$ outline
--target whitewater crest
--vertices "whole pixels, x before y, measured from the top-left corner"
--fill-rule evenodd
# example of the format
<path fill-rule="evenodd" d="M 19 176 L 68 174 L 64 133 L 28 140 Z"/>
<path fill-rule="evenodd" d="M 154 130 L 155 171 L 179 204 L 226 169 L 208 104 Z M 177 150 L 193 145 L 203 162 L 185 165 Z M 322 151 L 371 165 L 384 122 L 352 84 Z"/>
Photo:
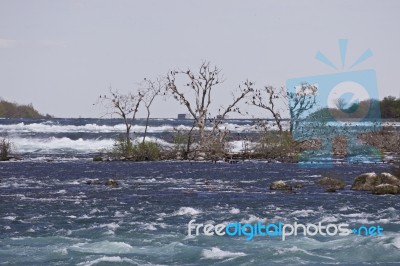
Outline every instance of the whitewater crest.
<path fill-rule="evenodd" d="M 17 153 L 22 154 L 28 154 L 32 156 L 38 156 L 49 155 L 53 156 L 60 155 L 84 155 L 98 153 L 103 151 L 110 150 L 114 147 L 115 141 L 118 137 L 125 132 L 125 125 L 121 123 L 119 119 L 63 119 L 41 120 L 25 120 L 22 122 L 18 119 L 7 119 L 5 124 L 0 124 L 0 136 L 6 136 L 14 143 Z M 188 131 L 192 128 L 192 124 L 191 120 L 160 119 L 151 119 L 147 131 L 147 140 L 157 143 L 164 147 L 172 147 L 174 144 L 172 134 Z M 257 131 L 253 121 L 249 120 L 232 120 L 220 125 L 233 133 L 249 133 Z M 133 142 L 141 142 L 145 130 L 145 120 L 139 119 L 136 124 L 131 129 Z M 233 140 L 228 145 L 232 151 L 239 151 L 245 148 L 253 147 L 255 143 Z"/>

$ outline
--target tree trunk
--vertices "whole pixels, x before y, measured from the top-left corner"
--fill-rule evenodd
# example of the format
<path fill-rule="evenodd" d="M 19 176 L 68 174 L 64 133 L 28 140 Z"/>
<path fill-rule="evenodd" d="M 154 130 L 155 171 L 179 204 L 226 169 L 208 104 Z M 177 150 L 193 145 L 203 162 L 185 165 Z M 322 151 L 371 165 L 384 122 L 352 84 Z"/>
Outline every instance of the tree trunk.
<path fill-rule="evenodd" d="M 197 125 L 199 129 L 200 143 L 201 148 L 203 147 L 204 143 L 205 127 L 205 117 L 199 117 L 198 120 Z"/>
<path fill-rule="evenodd" d="M 142 143 L 144 144 L 145 143 L 145 139 L 147 134 L 148 124 L 149 124 L 150 110 L 151 109 L 147 108 L 147 115 L 145 129 Z"/>
<path fill-rule="evenodd" d="M 188 156 L 190 152 L 190 147 L 192 143 L 192 132 L 194 128 L 195 124 L 196 123 L 194 123 L 190 130 L 188 134 L 188 138 L 186 150 L 184 155 L 184 159 L 187 160 L 188 158 Z"/>
<path fill-rule="evenodd" d="M 125 121 L 126 131 L 126 137 L 125 135 L 127 147 L 129 147 L 130 143 L 131 143 L 130 138 L 130 131 L 131 127 L 127 121 Z"/>
<path fill-rule="evenodd" d="M 283 131 L 281 123 L 280 117 L 278 117 L 278 115 L 274 112 L 273 111 L 273 115 L 276 123 L 278 127 L 280 132 L 281 132 Z"/>

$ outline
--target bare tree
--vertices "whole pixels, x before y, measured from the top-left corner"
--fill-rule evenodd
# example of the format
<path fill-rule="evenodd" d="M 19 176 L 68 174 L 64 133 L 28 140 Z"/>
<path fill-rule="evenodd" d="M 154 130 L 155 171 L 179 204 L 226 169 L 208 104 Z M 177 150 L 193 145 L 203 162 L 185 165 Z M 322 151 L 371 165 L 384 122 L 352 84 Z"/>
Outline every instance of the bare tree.
<path fill-rule="evenodd" d="M 348 103 L 345 98 L 338 98 L 337 100 L 336 98 L 335 105 L 338 109 L 342 111 L 346 109 L 346 107 L 348 104 Z"/>
<path fill-rule="evenodd" d="M 159 77 L 154 81 L 145 78 L 141 85 L 143 93 L 144 93 L 143 100 L 143 102 L 145 106 L 147 114 L 146 119 L 145 129 L 143 137 L 142 143 L 145 143 L 145 139 L 147 135 L 148 125 L 149 125 L 149 121 L 151 110 L 151 106 L 154 100 L 161 92 L 165 87 L 166 86 L 166 82 L 164 77 Z"/>
<path fill-rule="evenodd" d="M 211 119 L 210 120 L 212 127 L 211 136 L 218 136 L 218 142 L 223 144 L 229 132 L 226 128 L 221 129 L 221 125 L 224 120 L 228 114 L 232 112 L 242 114 L 241 109 L 237 106 L 240 101 L 244 100 L 249 93 L 253 92 L 254 83 L 248 80 L 246 80 L 243 84 L 239 85 L 239 91 L 236 95 L 232 92 L 232 103 L 225 108 L 222 105 L 219 109 L 219 114 Z"/>
<path fill-rule="evenodd" d="M 130 134 L 131 129 L 135 122 L 136 116 L 139 109 L 139 106 L 143 99 L 144 95 L 143 93 L 139 91 L 135 93 L 122 94 L 115 90 L 110 87 L 109 94 L 107 95 L 100 95 L 99 99 L 99 103 L 106 109 L 106 114 L 103 116 L 110 115 L 116 115 L 122 118 L 126 129 L 125 134 L 125 140 L 127 145 L 131 145 Z"/>
<path fill-rule="evenodd" d="M 206 137 L 206 133 L 205 131 L 207 119 L 211 117 L 209 110 L 212 100 L 212 93 L 215 87 L 216 87 L 224 81 L 220 70 L 216 66 L 212 67 L 209 62 L 203 62 L 200 67 L 197 74 L 191 70 L 183 71 L 178 70 L 170 71 L 167 76 L 167 91 L 169 91 L 175 99 L 185 106 L 193 118 L 199 133 L 199 137 L 200 147 L 204 147 Z M 220 120 L 212 119 L 214 122 L 213 129 L 217 129 L 220 124 L 220 122 L 230 112 L 238 110 L 236 106 L 251 90 L 251 86 L 249 81 L 249 86 L 242 90 L 241 91 L 239 96 L 234 96 L 233 102 L 227 108 L 220 112 L 218 119 Z M 177 78 L 179 76 L 183 76 L 186 81 L 182 86 L 178 83 Z"/>
<path fill-rule="evenodd" d="M 211 103 L 211 93 L 214 87 L 223 82 L 222 76 L 220 74 L 220 70 L 216 67 L 212 68 L 209 63 L 203 62 L 199 69 L 199 73 L 194 74 L 191 70 L 183 71 L 171 71 L 167 76 L 167 89 L 173 96 L 178 101 L 185 106 L 194 119 L 200 135 L 200 144 L 202 144 L 204 140 L 204 134 L 206 118 L 208 113 L 208 109 Z M 185 86 L 194 94 L 195 102 L 191 103 L 189 100 L 190 96 L 186 95 L 176 82 L 176 75 L 182 75 L 186 77 L 188 81 Z"/>
<path fill-rule="evenodd" d="M 268 111 L 272 115 L 279 130 L 281 132 L 283 131 L 282 122 L 282 118 L 281 114 L 282 110 L 280 108 L 287 100 L 287 96 L 283 88 L 278 89 L 271 86 L 266 86 L 261 89 L 255 89 L 252 94 L 250 100 L 246 102 L 251 105 L 256 106 L 263 109 Z"/>
<path fill-rule="evenodd" d="M 296 127 L 302 114 L 311 109 L 316 105 L 316 98 L 318 89 L 315 85 L 311 85 L 306 83 L 302 83 L 300 87 L 294 92 L 287 92 L 288 102 L 288 108 L 291 116 L 290 131 L 292 133 L 294 128 Z"/>
<path fill-rule="evenodd" d="M 283 132 L 282 119 L 282 106 L 284 106 L 291 116 L 290 127 L 290 133 L 292 133 L 294 128 L 297 124 L 301 115 L 315 106 L 316 102 L 317 90 L 316 86 L 304 83 L 294 92 L 287 91 L 283 88 L 278 89 L 271 86 L 266 86 L 263 88 L 254 90 L 250 98 L 252 98 L 246 102 L 249 104 L 267 110 L 272 115 L 277 126 L 280 132 Z"/>

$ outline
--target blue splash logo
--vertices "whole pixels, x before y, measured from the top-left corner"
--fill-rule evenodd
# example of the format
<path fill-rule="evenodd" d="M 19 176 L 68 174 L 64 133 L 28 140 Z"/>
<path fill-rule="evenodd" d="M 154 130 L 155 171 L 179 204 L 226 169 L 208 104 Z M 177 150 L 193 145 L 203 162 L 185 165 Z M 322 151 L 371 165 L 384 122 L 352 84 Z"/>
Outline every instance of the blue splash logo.
<path fill-rule="evenodd" d="M 316 140 L 321 142 L 320 150 L 309 150 L 300 154 L 299 159 L 302 167 L 332 167 L 333 140 L 338 137 L 345 137 L 347 144 L 347 150 L 346 157 L 347 161 L 352 162 L 363 160 L 375 161 L 380 159 L 381 155 L 377 149 L 361 143 L 356 139 L 358 135 L 381 130 L 381 120 L 376 74 L 373 69 L 354 71 L 344 71 L 346 64 L 346 57 L 348 41 L 341 38 L 339 45 L 341 60 L 341 70 L 321 52 L 316 53 L 316 59 L 339 72 L 330 74 L 295 78 L 287 80 L 286 87 L 288 91 L 291 120 L 291 132 L 294 139 L 299 141 L 306 140 Z M 350 65 L 349 70 L 365 61 L 372 56 L 372 51 L 368 48 L 355 62 Z M 314 164 L 314 162 L 323 162 L 323 164 Z M 304 89 L 311 88 L 308 92 Z"/>

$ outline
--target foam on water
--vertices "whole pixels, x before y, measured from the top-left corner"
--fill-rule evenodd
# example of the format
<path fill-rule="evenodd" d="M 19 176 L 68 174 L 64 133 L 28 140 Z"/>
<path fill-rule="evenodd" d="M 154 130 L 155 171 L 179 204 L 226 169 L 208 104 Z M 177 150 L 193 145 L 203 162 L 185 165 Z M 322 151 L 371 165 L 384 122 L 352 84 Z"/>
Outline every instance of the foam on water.
<path fill-rule="evenodd" d="M 96 140 L 90 139 L 84 139 L 80 138 L 76 140 L 73 140 L 67 137 L 58 138 L 56 137 L 51 137 L 46 139 L 40 138 L 13 138 L 12 136 L 11 140 L 15 145 L 16 149 L 21 153 L 49 154 L 53 153 L 68 152 L 74 151 L 80 153 L 95 153 L 100 151 L 103 149 L 108 149 L 112 148 L 115 141 L 111 139 Z"/>
<path fill-rule="evenodd" d="M 44 122 L 42 123 L 28 123 L 20 122 L 22 123 L 12 124 L 0 125 L 0 132 L 17 133 L 64 133 L 68 132 L 79 133 L 116 133 L 125 131 L 125 124 L 110 125 L 88 124 L 83 125 L 53 124 Z M 191 126 L 181 125 L 175 126 L 166 124 L 164 125 L 155 126 L 149 125 L 146 132 L 152 133 L 171 132 L 187 130 L 191 130 Z M 249 132 L 256 131 L 256 127 L 250 124 L 244 125 L 240 125 L 232 123 L 224 123 L 220 126 L 232 132 Z M 145 126 L 141 125 L 134 125 L 131 127 L 132 132 L 143 133 L 145 130 Z M 213 127 L 206 127 L 209 131 Z M 275 127 L 270 126 L 270 130 Z"/>
<path fill-rule="evenodd" d="M 79 125 L 63 125 L 40 123 L 24 124 L 26 123 L 17 123 L 19 124 L 4 125 L 0 125 L 0 132 L 17 133 L 117 133 L 125 131 L 125 124 L 119 124 L 114 126 L 93 124 Z M 147 132 L 151 133 L 164 132 L 172 132 L 176 129 L 181 130 L 190 130 L 189 126 L 180 125 L 176 127 L 169 125 L 165 125 L 163 126 L 149 126 Z M 133 132 L 143 133 L 145 130 L 145 126 L 135 125 L 131 128 Z"/>
<path fill-rule="evenodd" d="M 241 211 L 237 208 L 232 208 L 229 212 L 229 213 L 234 214 L 239 214 L 240 212 Z"/>
<path fill-rule="evenodd" d="M 111 230 L 115 230 L 114 231 L 118 228 L 120 227 L 120 225 L 114 222 L 106 224 L 102 224 L 98 227 L 103 228 L 107 228 Z"/>
<path fill-rule="evenodd" d="M 191 207 L 181 207 L 176 213 L 176 215 L 182 215 L 193 216 L 197 215 L 201 213 L 201 211 L 193 208 Z"/>
<path fill-rule="evenodd" d="M 128 258 L 122 258 L 118 256 L 103 256 L 99 258 L 91 261 L 82 262 L 76 265 L 85 266 L 90 266 L 95 265 L 101 263 L 122 263 L 127 264 L 125 263 L 132 264 L 136 264 L 134 261 Z"/>
<path fill-rule="evenodd" d="M 290 213 L 291 216 L 300 217 L 307 217 L 311 215 L 309 214 L 312 214 L 316 211 L 310 210 L 295 210 L 297 211 L 292 211 L 294 212 Z"/>
<path fill-rule="evenodd" d="M 157 229 L 154 224 L 147 224 L 143 226 L 144 231 L 145 230 L 156 231 Z"/>
<path fill-rule="evenodd" d="M 217 247 L 214 247 L 210 249 L 204 249 L 202 252 L 202 254 L 203 258 L 208 259 L 220 259 L 233 258 L 240 257 L 248 255 L 247 254 L 243 252 L 236 252 L 224 251 Z"/>
<path fill-rule="evenodd" d="M 252 215 L 249 215 L 247 219 L 245 218 L 244 217 L 241 221 L 240 219 L 240 223 L 244 224 L 246 223 L 253 224 L 259 222 L 257 221 L 262 221 L 260 222 L 264 223 L 268 220 L 265 218 L 261 218 L 255 215 L 251 214 Z"/>
<path fill-rule="evenodd" d="M 334 261 L 335 259 L 331 257 L 320 255 L 316 254 L 300 248 L 296 246 L 291 246 L 293 247 L 286 248 L 282 248 L 277 251 L 277 255 L 278 254 L 282 255 L 280 254 L 293 253 L 303 253 L 310 256 L 323 258 L 324 259 L 332 260 Z"/>
<path fill-rule="evenodd" d="M 392 243 L 392 245 L 399 249 L 400 249 L 400 236 L 396 236 L 398 237 L 395 237 Z"/>
<path fill-rule="evenodd" d="M 6 220 L 15 221 L 17 217 L 15 216 L 7 216 L 2 218 L 2 219 Z"/>
<path fill-rule="evenodd" d="M 71 139 L 67 137 L 63 137 L 59 138 L 58 137 L 40 138 L 19 138 L 11 137 L 10 139 L 15 145 L 16 150 L 20 153 L 48 154 L 72 153 L 72 152 L 80 154 L 97 153 L 101 151 L 108 150 L 112 149 L 115 143 L 115 139 L 85 139 L 81 138 L 75 139 Z M 153 137 L 146 137 L 147 141 L 151 141 L 157 143 L 162 146 L 171 146 L 172 144 L 165 141 L 161 139 Z M 133 141 L 141 141 L 141 138 L 138 138 Z"/>
<path fill-rule="evenodd" d="M 57 119 L 45 121 L 35 120 L 35 124 L 28 121 L 21 122 L 19 119 L 13 120 L 4 120 L 5 124 L 0 124 L 0 136 L 8 136 L 15 145 L 17 152 L 22 154 L 27 153 L 37 156 L 48 154 L 80 154 L 97 153 L 105 149 L 111 149 L 117 136 L 125 132 L 125 125 L 120 123 L 119 120 L 85 119 Z M 170 133 L 186 131 L 191 129 L 191 121 L 182 121 L 171 119 L 151 119 L 147 132 L 149 133 L 148 140 L 156 142 L 163 146 L 172 147 L 172 138 Z M 228 120 L 221 124 L 221 128 L 225 128 L 234 134 L 251 133 L 255 133 L 259 131 L 254 124 L 254 120 Z M 257 143 L 246 140 L 233 140 L 228 143 L 227 146 L 231 152 L 239 152 L 253 150 Z M 131 129 L 132 135 L 135 133 L 141 134 L 145 132 L 144 120 L 138 120 L 138 124 L 133 125 Z M 366 162 L 374 162 L 377 160 L 361 157 L 353 158 Z M 272 122 L 268 124 L 270 130 L 276 129 Z M 287 123 L 285 121 L 282 126 L 287 127 Z M 211 130 L 211 127 L 207 127 L 206 130 Z"/>
<path fill-rule="evenodd" d="M 81 243 L 73 245 L 68 249 L 76 251 L 78 252 L 94 254 L 128 254 L 134 252 L 135 249 L 130 245 L 124 242 L 113 242 L 106 240 L 105 241 L 90 243 Z"/>
<path fill-rule="evenodd" d="M 327 223 L 335 223 L 339 221 L 339 219 L 333 215 L 327 215 L 323 217 L 320 221 L 320 222 L 324 224 Z"/>

